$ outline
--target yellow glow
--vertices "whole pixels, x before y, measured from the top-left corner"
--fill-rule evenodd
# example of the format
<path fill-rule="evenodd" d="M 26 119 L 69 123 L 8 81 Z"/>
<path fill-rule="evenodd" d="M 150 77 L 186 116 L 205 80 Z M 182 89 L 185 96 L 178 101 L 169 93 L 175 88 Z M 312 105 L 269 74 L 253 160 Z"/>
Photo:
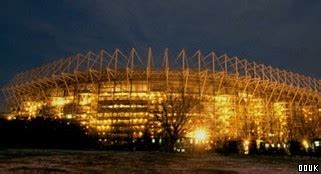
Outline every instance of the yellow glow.
<path fill-rule="evenodd" d="M 8 120 L 12 120 L 14 118 L 12 116 L 8 116 L 7 119 Z"/>
<path fill-rule="evenodd" d="M 206 131 L 202 129 L 198 129 L 194 131 L 194 139 L 198 141 L 203 141 L 207 140 L 208 136 Z"/>
<path fill-rule="evenodd" d="M 303 140 L 302 143 L 302 144 L 305 149 L 309 148 L 309 144 L 307 140 Z"/>
<path fill-rule="evenodd" d="M 250 141 L 248 140 L 244 140 L 244 145 L 248 146 L 250 143 Z"/>
<path fill-rule="evenodd" d="M 22 103 L 22 114 L 26 116 L 32 117 L 36 116 L 38 112 L 41 108 L 43 104 L 42 102 L 32 101 L 26 101 Z"/>
<path fill-rule="evenodd" d="M 72 117 L 73 119 L 72 114 L 67 114 L 66 117 L 68 119 L 72 119 Z"/>
<path fill-rule="evenodd" d="M 276 121 L 277 119 L 278 127 L 277 125 L 278 129 L 277 132 L 274 132 L 278 137 L 283 138 L 285 134 L 286 136 L 287 126 L 287 110 L 288 110 L 287 106 L 287 102 L 277 102 L 273 103 L 273 110 Z"/>
<path fill-rule="evenodd" d="M 94 98 L 95 97 L 90 94 L 84 93 L 86 94 L 81 94 L 80 97 L 79 105 L 87 105 L 92 103 L 94 99 Z"/>
<path fill-rule="evenodd" d="M 247 154 L 245 155 L 249 154 L 249 149 L 250 141 L 248 140 L 244 140 L 243 144 L 244 148 L 244 154 Z"/>
<path fill-rule="evenodd" d="M 225 95 L 220 95 L 214 96 L 215 112 L 214 114 L 217 115 L 218 123 L 221 127 L 219 128 L 218 133 L 221 136 L 231 136 L 235 137 L 234 131 L 235 127 L 235 123 L 233 120 L 233 118 L 235 118 L 236 111 L 236 107 L 234 104 L 235 100 L 235 96 L 224 94 Z"/>
<path fill-rule="evenodd" d="M 55 106 L 62 106 L 66 103 L 65 102 L 64 98 L 60 97 L 56 97 L 58 98 L 54 98 L 52 102 L 52 105 Z"/>

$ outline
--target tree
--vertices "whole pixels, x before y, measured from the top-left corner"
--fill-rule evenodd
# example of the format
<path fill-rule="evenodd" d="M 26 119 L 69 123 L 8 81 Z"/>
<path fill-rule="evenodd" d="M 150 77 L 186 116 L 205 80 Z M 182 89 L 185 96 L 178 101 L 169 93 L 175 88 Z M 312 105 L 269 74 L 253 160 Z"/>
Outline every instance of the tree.
<path fill-rule="evenodd" d="M 160 109 L 154 112 L 156 120 L 160 122 L 162 128 L 165 135 L 165 144 L 167 147 L 167 151 L 173 151 L 174 145 L 179 138 L 183 136 L 186 124 L 191 117 L 189 113 L 196 108 L 199 104 L 199 99 L 193 96 L 185 94 L 185 90 L 178 93 L 167 93 L 165 98 L 160 104 Z"/>

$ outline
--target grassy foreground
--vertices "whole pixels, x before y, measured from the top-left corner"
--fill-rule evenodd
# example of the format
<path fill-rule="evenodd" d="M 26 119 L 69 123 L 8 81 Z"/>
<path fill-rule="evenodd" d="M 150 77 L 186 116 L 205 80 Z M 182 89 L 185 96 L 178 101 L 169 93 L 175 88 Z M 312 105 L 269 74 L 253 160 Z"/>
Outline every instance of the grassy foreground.
<path fill-rule="evenodd" d="M 298 157 L 281 157 L 259 156 L 241 156 L 237 155 L 229 156 L 224 156 L 213 153 L 184 153 L 186 154 L 155 152 L 137 152 L 101 151 L 83 151 L 61 150 L 19 149 L 8 149 L 6 150 L 0 150 L 0 173 L 89 173 L 296 173 L 298 164 L 303 163 L 320 163 L 320 158 Z"/>

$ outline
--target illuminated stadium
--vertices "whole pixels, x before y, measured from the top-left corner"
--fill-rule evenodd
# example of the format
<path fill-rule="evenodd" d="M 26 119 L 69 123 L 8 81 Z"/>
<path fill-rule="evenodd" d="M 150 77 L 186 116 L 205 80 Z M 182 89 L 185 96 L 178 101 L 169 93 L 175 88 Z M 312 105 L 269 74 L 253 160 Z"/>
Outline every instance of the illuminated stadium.
<path fill-rule="evenodd" d="M 204 54 L 200 51 L 190 54 L 183 50 L 173 55 L 166 48 L 159 56 L 155 56 L 151 49 L 139 54 L 132 48 L 127 54 L 117 49 L 110 53 L 103 50 L 97 53 L 90 52 L 64 58 L 48 64 L 18 74 L 2 89 L 6 99 L 6 119 L 31 119 L 37 116 L 51 117 L 58 119 L 67 119 L 79 123 L 90 133 L 99 135 L 102 141 L 109 143 L 116 139 L 130 140 L 140 138 L 147 135 L 156 139 L 162 136 L 162 127 L 160 122 L 155 119 L 155 111 L 162 110 L 160 106 L 168 94 L 179 94 L 182 89 L 189 95 L 197 98 L 201 106 L 188 113 L 190 117 L 185 126 L 184 137 L 192 136 L 203 141 L 236 140 L 240 139 L 261 140 L 278 143 L 286 142 L 290 140 L 309 141 L 321 137 L 321 81 L 310 77 L 238 58 L 225 55 L 218 56 L 213 52 Z"/>

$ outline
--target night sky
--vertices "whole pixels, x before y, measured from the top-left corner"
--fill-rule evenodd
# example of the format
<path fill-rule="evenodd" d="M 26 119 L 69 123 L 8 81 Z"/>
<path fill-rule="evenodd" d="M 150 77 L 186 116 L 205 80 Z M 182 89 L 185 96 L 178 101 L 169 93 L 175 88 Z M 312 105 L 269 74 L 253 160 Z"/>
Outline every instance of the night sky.
<path fill-rule="evenodd" d="M 1 54 L 0 75 L 0 87 L 8 82 L 16 73 L 66 56 L 89 51 L 97 51 L 103 48 L 110 52 L 117 47 L 125 50 L 134 47 L 144 51 L 148 47 L 152 47 L 158 55 L 166 46 L 174 53 L 183 47 L 192 52 L 200 49 L 205 52 L 214 51 L 218 54 L 226 53 L 231 56 L 235 56 L 289 70 L 318 78 L 321 76 L 321 0 L 258 0 L 254 1 L 246 0 L 160 0 L 156 1 L 138 0 L 131 1 L 117 0 L 113 1 L 103 0 L 54 0 L 50 1 L 14 0 L 0 0 L 0 50 Z"/>

